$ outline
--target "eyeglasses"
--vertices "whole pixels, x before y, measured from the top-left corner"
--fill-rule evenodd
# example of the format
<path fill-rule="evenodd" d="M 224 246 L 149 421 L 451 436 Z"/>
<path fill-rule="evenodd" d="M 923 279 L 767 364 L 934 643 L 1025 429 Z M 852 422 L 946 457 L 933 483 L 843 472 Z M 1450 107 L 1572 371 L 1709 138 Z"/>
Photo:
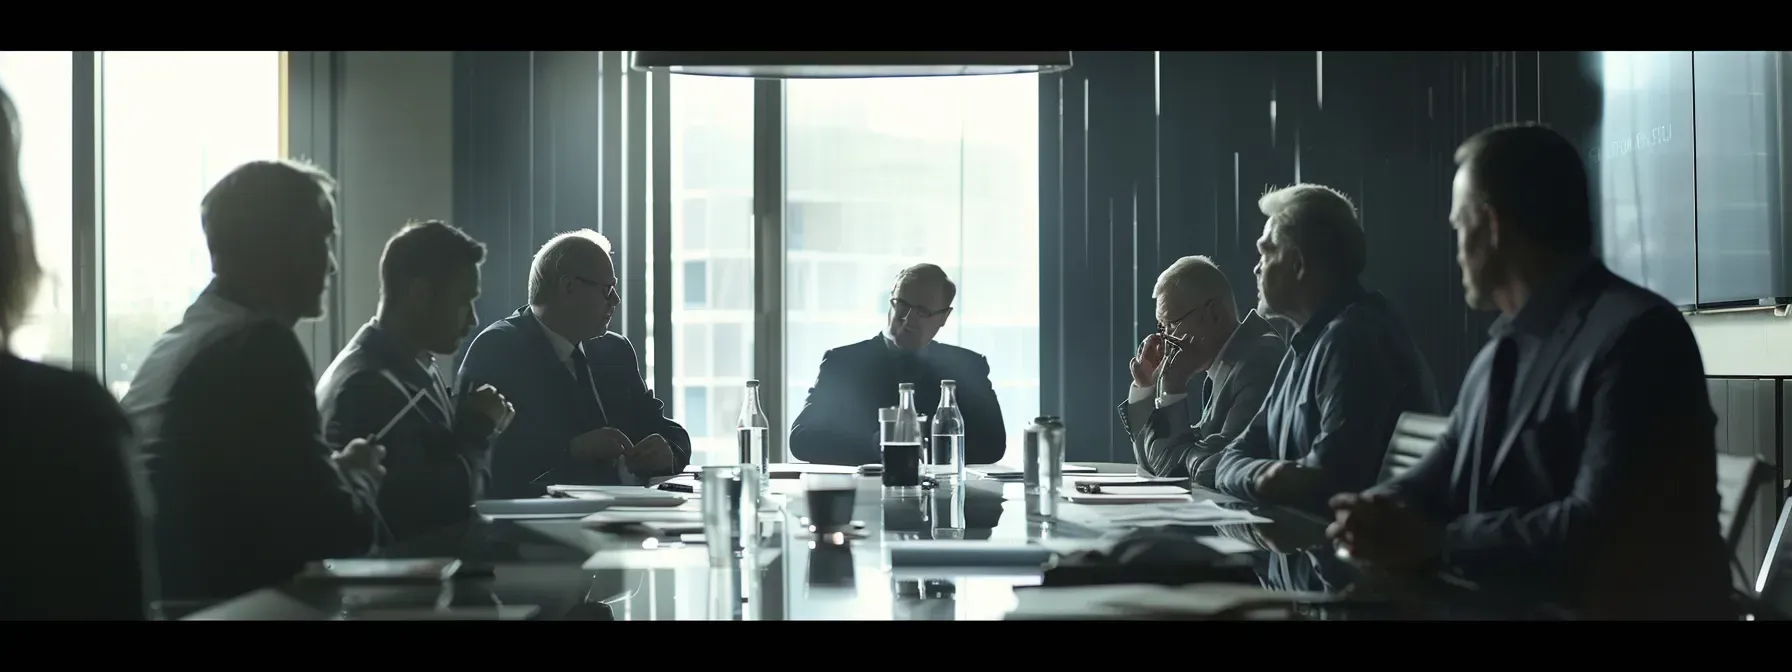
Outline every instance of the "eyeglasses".
<path fill-rule="evenodd" d="M 913 304 L 899 298 L 892 298 L 889 303 L 898 318 L 907 318 L 910 314 L 924 318 L 931 318 L 946 314 L 951 311 L 950 307 L 934 310 L 930 310 Z"/>
<path fill-rule="evenodd" d="M 1166 334 L 1172 329 L 1177 327 L 1195 313 L 1207 307 L 1218 299 L 1209 299 L 1184 313 L 1174 319 L 1167 322 L 1159 321 L 1157 324 L 1157 333 L 1161 335 Z"/>
<path fill-rule="evenodd" d="M 618 285 L 608 285 L 604 296 L 607 302 L 613 305 L 618 304 L 620 300 Z M 601 283 L 576 275 L 570 275 L 568 276 L 594 287 L 606 287 Z"/>

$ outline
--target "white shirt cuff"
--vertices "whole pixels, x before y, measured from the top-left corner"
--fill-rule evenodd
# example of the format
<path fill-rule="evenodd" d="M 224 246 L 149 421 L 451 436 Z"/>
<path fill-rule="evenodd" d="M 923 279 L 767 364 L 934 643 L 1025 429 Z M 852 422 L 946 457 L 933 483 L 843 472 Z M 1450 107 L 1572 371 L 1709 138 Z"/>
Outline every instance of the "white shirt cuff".
<path fill-rule="evenodd" d="M 1149 400 L 1154 392 L 1154 388 L 1144 387 L 1140 387 L 1135 384 L 1130 387 L 1127 401 L 1130 403 L 1137 403 Z"/>
<path fill-rule="evenodd" d="M 1182 402 L 1187 397 L 1187 393 L 1167 393 L 1157 397 L 1155 404 L 1156 408 L 1162 409 Z"/>

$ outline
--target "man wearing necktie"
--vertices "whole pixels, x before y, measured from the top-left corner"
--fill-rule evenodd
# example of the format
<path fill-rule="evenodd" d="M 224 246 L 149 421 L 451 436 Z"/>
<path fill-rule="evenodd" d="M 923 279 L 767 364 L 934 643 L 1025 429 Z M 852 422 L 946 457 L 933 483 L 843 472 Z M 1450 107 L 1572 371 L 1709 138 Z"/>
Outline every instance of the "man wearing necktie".
<path fill-rule="evenodd" d="M 462 391 L 489 384 L 501 389 L 517 411 L 509 426 L 501 430 L 492 445 L 490 490 L 494 498 L 535 497 L 554 484 L 644 484 L 648 478 L 676 474 L 688 465 L 692 449 L 688 432 L 664 414 L 664 406 L 644 384 L 633 345 L 623 336 L 607 330 L 620 301 L 609 241 L 595 231 L 583 229 L 556 235 L 534 256 L 528 284 L 529 304 L 487 327 L 472 341 L 462 359 L 457 384 Z"/>
<path fill-rule="evenodd" d="M 1656 293 L 1615 276 L 1597 259 L 1588 178 L 1579 153 L 1564 137 L 1540 125 L 1497 126 L 1470 139 L 1457 151 L 1451 215 L 1467 301 L 1473 308 L 1500 311 L 1491 339 L 1470 367 L 1448 425 L 1431 452 L 1401 476 L 1361 494 L 1339 494 L 1330 533 L 1358 560 L 1380 571 L 1429 577 L 1445 571 L 1480 585 L 1483 593 L 1569 609 L 1588 619 L 1733 619 L 1727 553 L 1718 524 L 1715 424 L 1698 346 L 1678 309 Z"/>
<path fill-rule="evenodd" d="M 326 440 L 338 446 L 360 437 L 385 445 L 387 475 L 379 494 L 378 509 L 392 537 L 405 540 L 468 519 L 473 503 L 482 498 L 489 474 L 488 455 L 489 437 L 511 417 L 511 407 L 492 385 L 485 385 L 453 399 L 437 373 L 435 356 L 454 354 L 478 321 L 472 306 L 480 291 L 480 269 L 486 247 L 445 222 L 431 221 L 406 225 L 388 241 L 380 260 L 381 298 L 376 317 L 361 328 L 323 373 L 316 390 Z"/>
<path fill-rule="evenodd" d="M 865 341 L 828 351 L 823 357 L 815 383 L 790 431 L 790 454 L 810 463 L 855 466 L 882 462 L 876 409 L 896 406 L 899 383 L 914 383 L 917 411 L 930 416 L 938 405 L 941 380 L 957 381 L 957 400 L 966 428 L 966 463 L 988 465 L 1001 459 L 1006 449 L 1006 434 L 1000 406 L 989 380 L 989 362 L 977 352 L 933 340 L 950 316 L 957 288 L 938 265 L 920 264 L 900 271 L 892 289 L 885 332 Z"/>

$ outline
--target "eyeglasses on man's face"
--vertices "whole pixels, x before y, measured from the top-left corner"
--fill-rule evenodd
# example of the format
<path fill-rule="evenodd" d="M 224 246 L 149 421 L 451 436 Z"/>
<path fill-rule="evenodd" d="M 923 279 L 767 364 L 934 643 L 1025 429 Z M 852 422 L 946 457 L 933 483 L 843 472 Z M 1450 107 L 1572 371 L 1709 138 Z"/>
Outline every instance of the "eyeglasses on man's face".
<path fill-rule="evenodd" d="M 612 305 L 619 304 L 620 298 L 618 288 L 616 284 L 605 285 L 591 279 L 576 275 L 568 275 L 572 278 L 593 287 L 601 288 L 605 290 L 604 295 L 605 300 Z"/>
<path fill-rule="evenodd" d="M 897 318 L 904 319 L 911 317 L 926 318 L 931 318 L 943 315 L 950 311 L 949 307 L 936 310 L 931 310 L 908 302 L 900 298 L 892 297 L 889 303 Z"/>

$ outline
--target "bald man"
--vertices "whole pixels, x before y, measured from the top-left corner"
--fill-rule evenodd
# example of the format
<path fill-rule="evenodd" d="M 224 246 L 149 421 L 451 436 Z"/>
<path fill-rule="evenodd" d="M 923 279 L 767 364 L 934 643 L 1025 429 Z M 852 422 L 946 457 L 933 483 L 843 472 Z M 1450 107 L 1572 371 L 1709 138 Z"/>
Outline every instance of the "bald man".
<path fill-rule="evenodd" d="M 1240 321 L 1228 277 L 1206 256 L 1187 256 L 1176 261 L 1161 274 L 1153 290 L 1157 329 L 1143 340 L 1138 354 L 1127 364 L 1132 381 L 1127 400 L 1119 406 L 1140 468 L 1159 477 L 1189 477 L 1202 487 L 1213 487 L 1219 452 L 1242 433 L 1261 408 L 1287 348 L 1270 324 L 1253 310 Z M 1189 402 L 1199 404 L 1199 415 L 1189 413 Z"/>
<path fill-rule="evenodd" d="M 664 414 L 663 403 L 645 386 L 632 343 L 607 328 L 620 302 L 609 240 L 594 231 L 584 229 L 556 235 L 539 250 L 532 263 L 528 284 L 529 304 L 484 329 L 472 342 L 461 362 L 456 385 L 466 394 L 488 383 L 501 390 L 516 411 L 509 425 L 495 437 L 492 448 L 488 491 L 491 498 L 526 498 L 544 495 L 546 486 L 560 484 L 615 485 L 644 484 L 648 478 L 679 473 L 690 463 L 691 443 L 687 431 Z"/>

